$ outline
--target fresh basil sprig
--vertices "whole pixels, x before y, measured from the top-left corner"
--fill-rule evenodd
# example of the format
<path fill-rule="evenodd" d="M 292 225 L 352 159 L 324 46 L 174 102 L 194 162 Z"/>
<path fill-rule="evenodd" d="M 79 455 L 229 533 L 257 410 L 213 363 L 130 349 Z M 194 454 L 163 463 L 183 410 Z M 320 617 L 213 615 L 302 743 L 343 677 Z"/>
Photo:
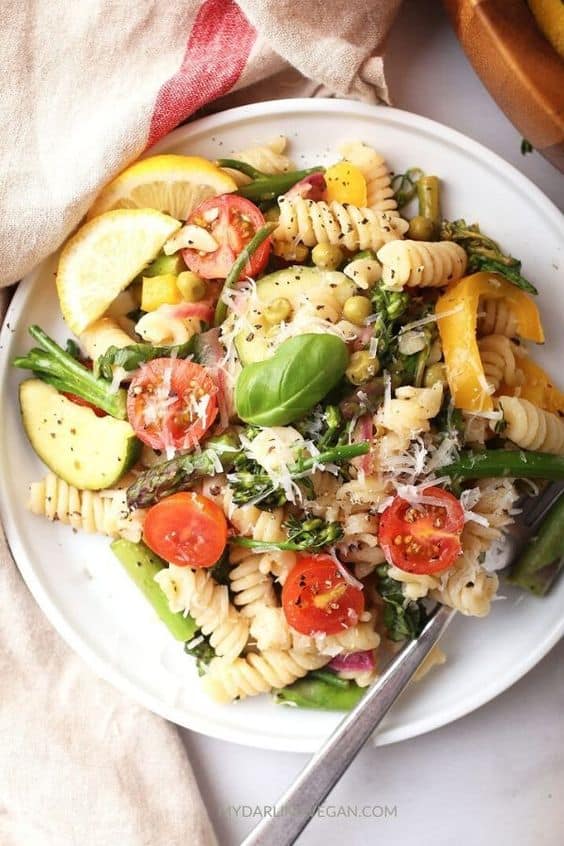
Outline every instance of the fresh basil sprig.
<path fill-rule="evenodd" d="M 302 418 L 342 379 L 348 363 L 348 352 L 345 343 L 335 335 L 307 334 L 292 338 L 282 343 L 272 358 L 246 365 L 238 379 L 235 394 L 235 403 L 238 416 L 246 422 L 262 426 L 286 425 Z"/>

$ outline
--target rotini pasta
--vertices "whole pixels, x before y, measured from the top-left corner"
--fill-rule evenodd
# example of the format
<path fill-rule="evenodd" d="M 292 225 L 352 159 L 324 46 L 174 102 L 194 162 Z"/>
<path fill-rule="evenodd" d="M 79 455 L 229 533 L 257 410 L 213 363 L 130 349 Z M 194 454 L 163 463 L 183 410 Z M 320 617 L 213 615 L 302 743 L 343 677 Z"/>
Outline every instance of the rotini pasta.
<path fill-rule="evenodd" d="M 339 204 L 335 202 L 328 204 L 322 201 L 316 202 L 298 197 L 279 197 L 280 218 L 278 227 L 273 234 L 273 240 L 301 243 L 311 247 L 317 244 L 335 244 L 340 245 L 351 251 L 370 249 L 377 250 L 385 243 L 402 237 L 408 227 L 406 222 L 385 212 L 375 212 L 371 209 Z"/>
<path fill-rule="evenodd" d="M 504 299 L 486 299 L 482 298 L 480 302 L 477 329 L 478 327 L 478 334 L 483 336 L 492 335 L 503 335 L 510 338 L 518 336 L 518 322 L 514 312 L 509 305 Z"/>
<path fill-rule="evenodd" d="M 494 334 L 481 338 L 478 342 L 481 360 L 486 378 L 490 386 L 496 391 L 503 385 L 514 387 L 522 383 L 524 374 L 519 370 L 518 363 L 519 347 L 510 340 L 506 335 Z"/>
<path fill-rule="evenodd" d="M 442 287 L 463 277 L 467 264 L 466 252 L 457 244 L 451 241 L 427 242 L 406 240 L 387 243 L 379 249 L 377 255 L 382 267 L 382 282 L 390 290 L 400 290 L 406 287 Z"/>
<path fill-rule="evenodd" d="M 295 169 L 295 165 L 285 154 L 287 143 L 287 137 L 280 135 L 267 142 L 232 154 L 228 157 L 250 165 L 265 174 L 271 175 L 285 172 Z M 235 181 L 239 187 L 251 181 L 249 177 L 239 171 L 228 168 L 223 168 Z"/>
<path fill-rule="evenodd" d="M 247 554 L 232 567 L 229 574 L 231 588 L 234 594 L 234 605 L 239 606 L 242 614 L 247 617 L 253 617 L 260 608 L 267 606 L 274 606 L 276 602 L 272 581 L 269 575 L 261 570 L 262 555 L 250 553 L 247 549 Z"/>
<path fill-rule="evenodd" d="M 469 556 L 463 553 L 454 565 L 443 574 L 439 588 L 431 592 L 431 596 L 438 601 L 455 609 L 464 615 L 470 616 L 483 617 L 489 614 L 491 602 L 497 591 L 499 581 L 496 573 L 489 573 L 479 564 Z"/>
<path fill-rule="evenodd" d="M 80 336 L 80 341 L 88 357 L 94 361 L 108 350 L 110 346 L 122 348 L 132 343 L 132 339 L 118 324 L 116 320 L 110 317 L 103 317 L 91 324 Z"/>
<path fill-rule="evenodd" d="M 292 636 L 283 609 L 279 607 L 268 607 L 264 606 L 258 609 L 251 622 L 250 629 L 251 639 L 255 641 L 258 651 L 271 650 L 289 650 L 292 645 Z"/>
<path fill-rule="evenodd" d="M 301 652 L 295 649 L 286 651 L 278 650 L 266 650 L 260 653 L 249 653 L 246 657 L 237 659 L 232 663 L 217 658 L 212 660 L 207 673 L 203 679 L 203 687 L 214 700 L 222 703 L 257 695 L 287 686 L 305 675 L 311 670 L 321 668 L 331 659 L 311 652 Z"/>
<path fill-rule="evenodd" d="M 227 661 L 233 661 L 242 651 L 247 643 L 249 631 L 249 621 L 238 612 L 230 602 L 227 586 L 217 584 L 208 571 L 170 565 L 158 573 L 155 578 L 168 599 L 170 609 L 174 612 L 189 612 L 204 635 L 209 637 L 210 643 L 217 655 L 222 657 Z"/>
<path fill-rule="evenodd" d="M 520 447 L 531 450 L 537 450 L 558 455 L 564 454 L 564 420 L 556 414 L 538 408 L 526 400 L 514 397 L 502 396 L 499 400 L 499 405 L 503 412 L 505 426 L 503 432 L 504 436 Z"/>
<path fill-rule="evenodd" d="M 197 318 L 185 318 L 175 317 L 171 311 L 170 306 L 165 305 L 142 316 L 135 326 L 135 331 L 145 341 L 153 345 L 176 345 L 185 343 L 199 330 L 200 322 Z"/>
<path fill-rule="evenodd" d="M 367 206 L 376 211 L 383 211 L 397 215 L 397 205 L 391 183 L 391 174 L 384 158 L 371 147 L 361 142 L 353 141 L 339 145 L 339 152 L 343 155 L 344 159 L 359 168 L 365 178 L 367 186 Z"/>
<path fill-rule="evenodd" d="M 434 575 L 418 574 L 405 571 L 391 565 L 387 573 L 390 577 L 402 583 L 404 596 L 410 600 L 415 601 L 428 595 L 431 590 L 439 589 L 440 581 L 439 577 Z"/>
<path fill-rule="evenodd" d="M 359 289 L 367 290 L 374 286 L 380 279 L 382 274 L 382 270 L 381 266 L 377 260 L 370 258 L 360 258 L 348 263 L 344 268 L 343 271 L 354 283 Z"/>
<path fill-rule="evenodd" d="M 419 433 L 429 431 L 430 427 L 429 421 L 438 414 L 442 403 L 443 389 L 441 382 L 437 382 L 430 388 L 417 388 L 410 386 L 406 386 L 396 389 L 395 398 L 384 403 L 376 416 L 378 425 L 400 436 L 414 437 Z"/>
<path fill-rule="evenodd" d="M 374 621 L 370 616 L 370 619 L 360 622 L 356 625 L 346 629 L 341 633 L 333 635 L 320 634 L 316 636 L 308 636 L 292 630 L 292 639 L 294 648 L 301 652 L 317 652 L 322 655 L 333 657 L 340 654 L 376 649 L 380 642 L 380 637 L 374 628 Z"/>
<path fill-rule="evenodd" d="M 141 539 L 145 512 L 140 509 L 130 512 L 127 507 L 125 490 L 117 490 L 107 489 L 103 491 L 79 490 L 50 472 L 43 480 L 30 484 L 28 506 L 32 513 L 43 516 L 52 521 L 56 520 L 71 526 L 75 530 L 102 534 L 112 537 L 122 537 L 137 543 Z"/>

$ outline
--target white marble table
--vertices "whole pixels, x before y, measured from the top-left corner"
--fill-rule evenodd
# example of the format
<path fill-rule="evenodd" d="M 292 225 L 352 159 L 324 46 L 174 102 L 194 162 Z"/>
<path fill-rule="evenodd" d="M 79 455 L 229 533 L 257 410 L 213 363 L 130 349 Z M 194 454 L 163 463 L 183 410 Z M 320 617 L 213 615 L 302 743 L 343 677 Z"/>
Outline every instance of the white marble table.
<path fill-rule="evenodd" d="M 560 846 L 564 841 L 564 671 L 564 641 L 529 674 L 503 695 L 462 720 L 420 738 L 381 748 L 366 747 L 328 800 L 328 806 L 351 805 L 390 808 L 368 819 L 335 817 L 314 819 L 298 842 L 304 846 L 363 845 L 377 842 L 389 846 L 453 846 L 490 846 Z M 406 0 L 389 40 L 387 72 L 394 105 L 443 122 L 484 143 L 531 177 L 559 207 L 564 208 L 564 178 L 537 154 L 521 156 L 519 135 L 486 92 L 463 54 L 438 3 L 427 0 Z M 304 755 L 256 750 L 222 742 L 184 731 L 185 742 L 221 846 L 237 846 L 257 821 L 235 812 L 236 806 L 271 806 L 308 759 Z"/>

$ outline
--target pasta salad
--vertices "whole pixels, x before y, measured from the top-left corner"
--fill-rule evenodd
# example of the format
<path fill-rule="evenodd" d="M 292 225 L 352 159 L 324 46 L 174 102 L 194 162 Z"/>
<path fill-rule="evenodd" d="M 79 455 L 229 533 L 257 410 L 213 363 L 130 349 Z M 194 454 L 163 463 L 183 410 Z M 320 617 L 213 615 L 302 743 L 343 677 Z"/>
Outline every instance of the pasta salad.
<path fill-rule="evenodd" d="M 197 664 L 204 688 L 215 701 L 226 703 L 271 691 L 284 704 L 331 709 L 351 708 L 397 648 L 420 633 L 437 601 L 477 618 L 488 614 L 500 581 L 486 556 L 514 520 L 523 480 L 564 478 L 564 396 L 530 354 L 530 345 L 545 342 L 534 287 L 521 273 L 521 265 L 475 224 L 443 219 L 439 178 L 415 168 L 395 176 L 379 152 L 359 140 L 340 144 L 333 165 L 296 171 L 283 136 L 214 162 L 195 156 L 158 155 L 134 164 L 102 190 L 83 224 L 61 249 L 56 284 L 63 316 L 74 336 L 63 349 L 38 326 L 29 327 L 36 346 L 13 362 L 33 374 L 19 385 L 22 421 L 31 444 L 50 472 L 30 486 L 29 508 L 35 514 L 111 538 L 113 552 L 164 623 Z M 556 576 L 528 550 L 509 576 L 514 583 L 542 595 Z M 436 648 L 418 675 L 446 659 Z"/>

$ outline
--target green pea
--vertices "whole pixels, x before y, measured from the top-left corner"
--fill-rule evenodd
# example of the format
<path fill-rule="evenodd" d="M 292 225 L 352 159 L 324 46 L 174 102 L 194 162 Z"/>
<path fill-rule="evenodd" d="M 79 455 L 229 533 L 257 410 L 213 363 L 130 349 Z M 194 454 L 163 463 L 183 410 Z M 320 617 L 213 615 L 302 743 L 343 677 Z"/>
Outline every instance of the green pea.
<path fill-rule="evenodd" d="M 186 271 L 179 274 L 176 281 L 176 284 L 184 300 L 188 302 L 197 302 L 203 299 L 207 294 L 206 284 L 203 279 L 196 274 L 190 271 Z"/>
<path fill-rule="evenodd" d="M 421 241 L 431 241 L 436 239 L 436 228 L 433 221 L 421 215 L 418 215 L 410 220 L 408 234 L 410 239 Z"/>
<path fill-rule="evenodd" d="M 288 299 L 284 298 L 276 298 L 264 309 L 263 314 L 268 323 L 273 325 L 278 324 L 288 319 L 292 312 L 292 306 Z"/>
<path fill-rule="evenodd" d="M 447 384 L 447 378 L 446 367 L 444 363 L 435 363 L 426 369 L 424 377 L 424 387 L 432 387 L 437 382 L 441 382 L 445 387 Z"/>
<path fill-rule="evenodd" d="M 311 257 L 314 264 L 321 269 L 332 270 L 336 270 L 342 264 L 344 257 L 342 250 L 338 245 L 324 244 L 317 244 L 312 250 Z"/>
<path fill-rule="evenodd" d="M 380 367 L 378 359 L 370 355 L 368 350 L 354 352 L 351 356 L 346 371 L 346 375 L 348 379 L 352 384 L 359 385 L 374 377 L 378 372 Z"/>
<path fill-rule="evenodd" d="M 352 296 L 345 301 L 343 308 L 343 315 L 345 319 L 358 326 L 364 325 L 366 319 L 371 312 L 371 305 L 369 300 L 363 296 Z"/>

